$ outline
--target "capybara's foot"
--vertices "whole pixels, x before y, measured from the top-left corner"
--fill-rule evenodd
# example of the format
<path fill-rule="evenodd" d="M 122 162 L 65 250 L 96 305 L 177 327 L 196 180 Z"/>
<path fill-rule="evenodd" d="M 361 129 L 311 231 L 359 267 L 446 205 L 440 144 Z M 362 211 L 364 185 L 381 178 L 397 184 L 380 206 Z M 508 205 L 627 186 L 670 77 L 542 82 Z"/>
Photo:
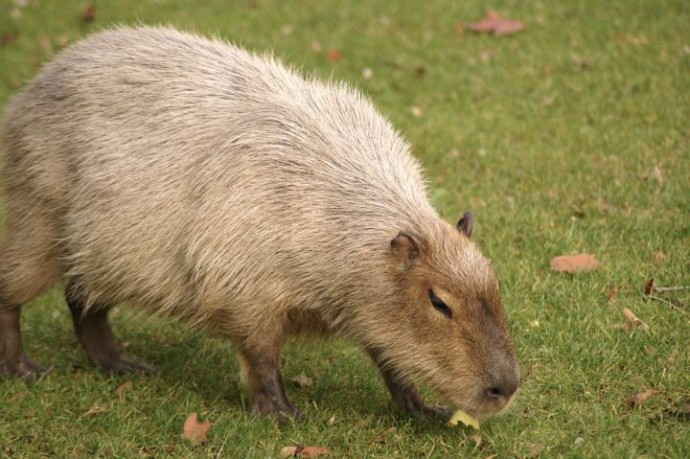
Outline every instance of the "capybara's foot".
<path fill-rule="evenodd" d="M 274 414 L 280 422 L 292 419 L 300 419 L 305 416 L 288 401 L 284 388 L 280 368 L 279 348 L 271 348 L 263 350 L 253 348 L 240 351 L 240 360 L 243 377 L 243 381 L 247 384 L 250 394 L 250 403 L 252 412 L 258 415 L 267 415 Z"/>
<path fill-rule="evenodd" d="M 87 309 L 79 290 L 77 279 L 72 279 L 68 284 L 65 291 L 65 298 L 71 313 L 75 332 L 90 360 L 102 370 L 107 372 L 130 373 L 141 372 L 150 374 L 155 372 L 155 368 L 147 364 L 120 354 L 111 330 L 108 320 L 107 315 L 112 305 L 93 305 Z"/>
<path fill-rule="evenodd" d="M 17 357 L 14 358 L 4 355 L 2 346 L 0 346 L 0 377 L 12 376 L 21 378 L 29 382 L 35 381 L 41 374 L 44 370 L 36 364 L 23 352 Z"/>
<path fill-rule="evenodd" d="M 19 377 L 28 381 L 34 381 L 41 372 L 41 368 L 31 361 L 25 353 L 23 349 L 19 323 L 20 311 L 20 307 L 10 307 L 0 305 L 0 376 L 12 376 Z"/>
<path fill-rule="evenodd" d="M 150 374 L 155 373 L 156 369 L 148 364 L 126 356 L 120 355 L 112 358 L 108 356 L 103 357 L 94 362 L 102 371 L 109 372 L 114 372 L 126 374 L 135 373 L 143 373 Z"/>
<path fill-rule="evenodd" d="M 251 401 L 251 407 L 253 412 L 258 415 L 275 415 L 279 422 L 284 422 L 293 419 L 299 420 L 305 417 L 301 411 L 285 400 L 279 400 L 269 396 L 266 394 L 256 394 Z"/>

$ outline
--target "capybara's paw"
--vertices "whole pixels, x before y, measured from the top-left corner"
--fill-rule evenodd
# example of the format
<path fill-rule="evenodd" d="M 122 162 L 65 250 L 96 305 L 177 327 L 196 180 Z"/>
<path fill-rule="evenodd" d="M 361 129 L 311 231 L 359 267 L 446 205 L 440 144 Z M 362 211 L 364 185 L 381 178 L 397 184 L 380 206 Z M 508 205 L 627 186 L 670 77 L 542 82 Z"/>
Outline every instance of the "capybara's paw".
<path fill-rule="evenodd" d="M 126 374 L 139 373 L 152 374 L 156 372 L 155 368 L 145 363 L 132 358 L 121 355 L 115 358 L 105 359 L 98 362 L 98 366 L 104 371 L 109 372 L 114 372 Z"/>
<path fill-rule="evenodd" d="M 298 409 L 288 402 L 277 400 L 262 394 L 257 396 L 252 402 L 252 412 L 257 415 L 274 415 L 279 422 L 285 422 L 291 420 L 301 420 L 305 418 L 305 415 Z"/>
<path fill-rule="evenodd" d="M 18 358 L 11 359 L 0 356 L 0 377 L 17 377 L 23 379 L 28 382 L 33 382 L 41 375 L 44 370 L 33 362 L 23 351 Z"/>

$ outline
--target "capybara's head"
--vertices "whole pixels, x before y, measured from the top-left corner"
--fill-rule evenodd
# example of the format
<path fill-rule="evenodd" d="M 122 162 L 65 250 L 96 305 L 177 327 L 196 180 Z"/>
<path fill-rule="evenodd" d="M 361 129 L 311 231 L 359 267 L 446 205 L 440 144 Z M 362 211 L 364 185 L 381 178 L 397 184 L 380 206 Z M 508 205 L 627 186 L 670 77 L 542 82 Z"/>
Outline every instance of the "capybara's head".
<path fill-rule="evenodd" d="M 393 300 L 397 306 L 390 309 L 387 323 L 391 324 L 383 334 L 387 335 L 387 343 L 382 350 L 392 369 L 429 385 L 456 409 L 461 409 L 480 418 L 498 414 L 509 406 L 518 387 L 520 378 L 518 365 L 500 300 L 498 282 L 489 262 L 469 238 L 472 231 L 472 216 L 468 211 L 455 227 L 439 220 L 430 226 L 426 235 L 403 231 L 392 239 L 390 250 L 391 269 L 396 288 Z"/>

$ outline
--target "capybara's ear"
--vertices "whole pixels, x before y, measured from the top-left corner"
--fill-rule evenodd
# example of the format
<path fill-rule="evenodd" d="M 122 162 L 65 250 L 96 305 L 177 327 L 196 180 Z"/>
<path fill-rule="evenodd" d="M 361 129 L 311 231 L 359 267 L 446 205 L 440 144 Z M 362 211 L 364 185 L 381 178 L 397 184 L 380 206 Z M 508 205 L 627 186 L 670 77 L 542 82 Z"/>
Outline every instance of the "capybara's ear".
<path fill-rule="evenodd" d="M 469 238 L 471 236 L 473 227 L 473 217 L 471 211 L 466 211 L 463 215 L 458 222 L 456 226 L 459 231 L 464 234 Z"/>
<path fill-rule="evenodd" d="M 417 237 L 408 233 L 400 232 L 396 237 L 391 240 L 391 251 L 398 261 L 400 270 L 406 270 L 417 261 L 421 253 L 422 246 Z"/>

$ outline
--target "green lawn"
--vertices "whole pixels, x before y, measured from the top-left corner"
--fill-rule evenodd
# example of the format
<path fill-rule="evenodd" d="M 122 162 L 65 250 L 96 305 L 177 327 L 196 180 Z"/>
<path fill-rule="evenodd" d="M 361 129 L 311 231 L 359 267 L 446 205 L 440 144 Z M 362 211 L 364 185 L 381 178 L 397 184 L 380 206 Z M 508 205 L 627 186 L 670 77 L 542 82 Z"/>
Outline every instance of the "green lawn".
<path fill-rule="evenodd" d="M 75 339 L 60 288 L 24 308 L 23 329 L 28 353 L 52 370 L 32 386 L 16 380 L 0 380 L 0 456 L 19 457 L 278 457 L 281 447 L 297 443 L 329 447 L 336 457 L 537 457 L 690 457 L 690 289 L 656 294 L 669 302 L 647 299 L 642 292 L 646 278 L 654 277 L 658 286 L 690 286 L 690 4 L 685 0 L 499 1 L 488 4 L 503 15 L 527 22 L 523 33 L 500 38 L 459 33 L 457 25 L 482 18 L 488 3 L 477 1 L 224 1 L 98 0 L 94 22 L 83 23 L 84 0 L 0 0 L 0 108 L 28 81 L 60 46 L 113 24 L 168 24 L 205 34 L 220 36 L 254 50 L 269 50 L 308 73 L 348 81 L 370 95 L 384 114 L 404 133 L 428 171 L 432 197 L 443 215 L 453 221 L 467 208 L 476 213 L 475 237 L 496 266 L 523 374 L 523 383 L 512 411 L 482 424 L 480 446 L 474 432 L 446 426 L 442 420 L 415 420 L 395 410 L 376 371 L 360 351 L 347 342 L 290 344 L 285 353 L 285 378 L 293 378 L 303 372 L 315 380 L 311 388 L 288 383 L 289 397 L 308 414 L 305 421 L 283 425 L 249 415 L 232 345 L 166 320 L 146 317 L 123 305 L 113 319 L 115 331 L 130 353 L 158 367 L 155 376 L 104 376 L 90 366 Z M 558 274 L 548 269 L 551 256 L 591 251 L 604 263 L 598 271 L 577 275 Z M 207 444 L 196 446 L 181 439 L 183 421 L 194 410 L 213 423 Z M 631 308 L 650 328 L 650 333 L 623 329 L 622 307 Z M 628 397 L 649 387 L 660 391 L 636 409 L 627 407 Z M 114 389 L 129 380 L 134 387 L 118 397 Z M 330 48 L 342 53 L 337 63 L 327 59 Z M 608 300 L 611 285 L 619 290 L 614 303 Z"/>

